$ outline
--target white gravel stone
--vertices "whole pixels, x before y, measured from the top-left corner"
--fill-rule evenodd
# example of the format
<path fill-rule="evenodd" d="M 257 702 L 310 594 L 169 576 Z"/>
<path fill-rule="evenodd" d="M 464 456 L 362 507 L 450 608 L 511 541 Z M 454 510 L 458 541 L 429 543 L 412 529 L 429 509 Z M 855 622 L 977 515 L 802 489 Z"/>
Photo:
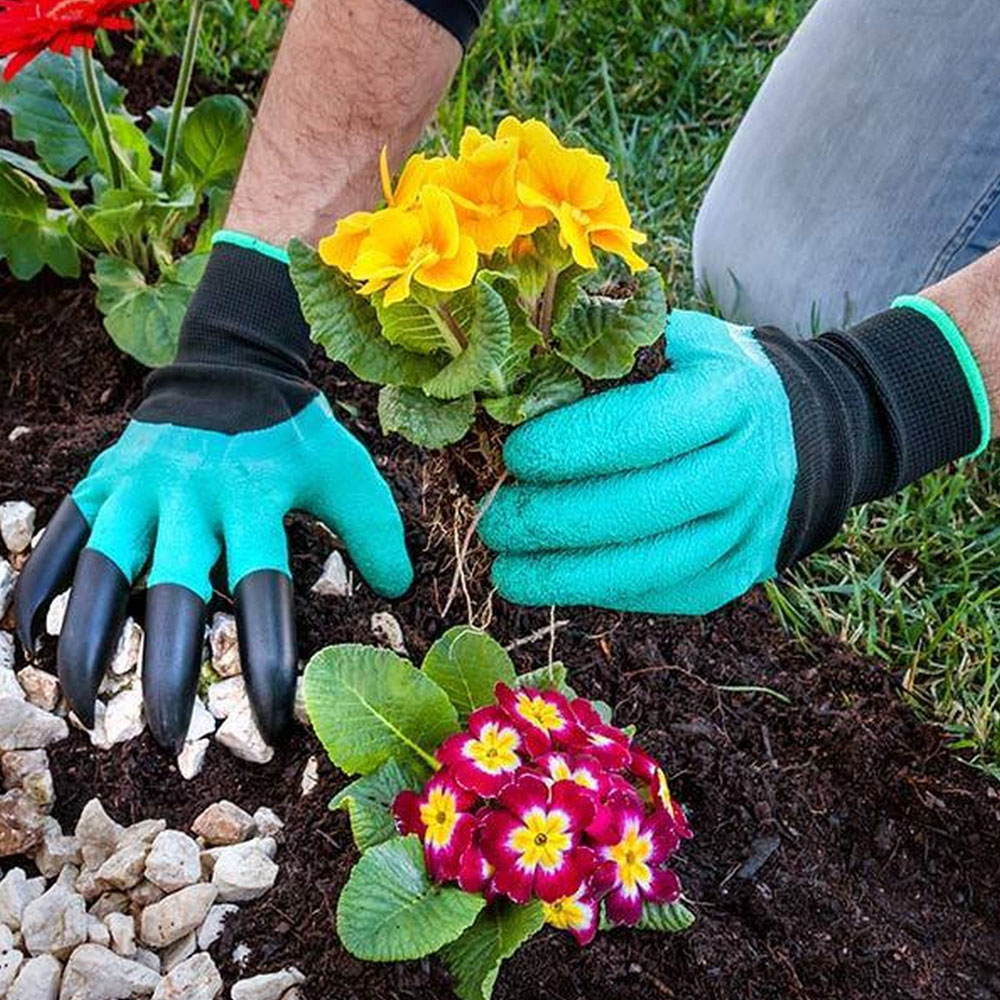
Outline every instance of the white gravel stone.
<path fill-rule="evenodd" d="M 7 994 L 7 1000 L 57 1000 L 62 973 L 62 965 L 53 955 L 44 954 L 30 959 L 22 965 L 17 978 Z"/>
<path fill-rule="evenodd" d="M 4 787 L 8 790 L 15 788 L 22 788 L 26 778 L 33 774 L 49 771 L 48 755 L 43 748 L 33 750 L 20 750 L 8 751 L 0 755 L 0 767 L 2 771 Z"/>
<path fill-rule="evenodd" d="M 208 845 L 217 846 L 237 844 L 252 836 L 256 831 L 256 825 L 253 817 L 239 806 L 227 800 L 221 800 L 206 807 L 193 821 L 191 828 L 194 833 L 203 838 Z"/>
<path fill-rule="evenodd" d="M 91 906 L 89 912 L 93 915 L 103 919 L 113 912 L 126 913 L 130 907 L 130 896 L 118 890 L 113 890 L 102 893 Z"/>
<path fill-rule="evenodd" d="M 124 913 L 112 912 L 103 917 L 110 936 L 110 946 L 115 953 L 126 958 L 133 958 L 136 951 L 135 921 L 132 915 Z"/>
<path fill-rule="evenodd" d="M 192 742 L 210 736 L 215 732 L 216 724 L 215 716 L 210 712 L 200 698 L 196 697 L 194 703 L 189 728 L 185 738 L 187 742 Z"/>
<path fill-rule="evenodd" d="M 0 953 L 14 949 L 15 945 L 14 932 L 4 924 L 0 923 Z"/>
<path fill-rule="evenodd" d="M 370 621 L 371 629 L 375 637 L 394 651 L 404 656 L 408 656 L 402 628 L 398 620 L 391 613 L 383 611 L 372 614 Z"/>
<path fill-rule="evenodd" d="M 84 898 L 57 881 L 43 894 L 24 908 L 21 927 L 25 948 L 33 955 L 49 953 L 65 959 L 78 945 L 82 945 L 87 939 L 87 915 Z"/>
<path fill-rule="evenodd" d="M 237 676 L 214 683 L 209 687 L 207 697 L 209 710 L 215 718 L 221 720 L 226 718 L 243 705 L 249 703 L 244 680 L 242 676 Z"/>
<path fill-rule="evenodd" d="M 297 680 L 294 707 L 294 715 L 296 720 L 305 727 L 309 728 L 311 725 L 306 708 L 304 679 L 301 673 Z"/>
<path fill-rule="evenodd" d="M 170 893 L 199 881 L 201 875 L 200 852 L 198 844 L 190 837 L 179 831 L 167 829 L 158 834 L 145 861 L 145 877 L 165 892 Z"/>
<path fill-rule="evenodd" d="M 17 679 L 28 701 L 32 704 L 48 712 L 52 712 L 58 704 L 60 695 L 60 687 L 58 679 L 52 674 L 29 665 L 18 672 Z"/>
<path fill-rule="evenodd" d="M 14 586 L 16 579 L 16 574 L 13 568 L 6 559 L 0 558 L 0 618 L 3 618 L 8 609 L 12 598 Z"/>
<path fill-rule="evenodd" d="M 105 923 L 100 919 L 92 915 L 88 915 L 87 922 L 87 933 L 89 942 L 106 947 L 110 947 L 110 933 Z"/>
<path fill-rule="evenodd" d="M 30 853 L 41 841 L 46 817 L 33 798 L 22 789 L 15 789 L 0 795 L 0 857 Z"/>
<path fill-rule="evenodd" d="M 134 957 L 135 961 L 146 966 L 159 974 L 161 970 L 161 962 L 158 954 L 152 950 L 140 947 L 137 947 Z"/>
<path fill-rule="evenodd" d="M 150 996 L 159 984 L 160 975 L 138 962 L 118 956 L 108 948 L 93 944 L 84 944 L 73 952 L 64 971 L 60 995 L 60 1000 L 117 1000 L 126 997 L 130 1000 Z"/>
<path fill-rule="evenodd" d="M 177 767 L 182 777 L 189 781 L 201 773 L 209 745 L 209 741 L 206 737 L 185 743 L 177 759 Z"/>
<path fill-rule="evenodd" d="M 61 632 L 71 591 L 68 589 L 54 597 L 46 613 L 46 632 L 51 636 L 58 636 Z"/>
<path fill-rule="evenodd" d="M 254 812 L 253 817 L 257 832 L 261 836 L 279 837 L 284 829 L 284 823 L 272 809 L 262 805 Z"/>
<path fill-rule="evenodd" d="M 118 849 L 135 844 L 141 845 L 147 849 L 151 847 L 157 836 L 167 828 L 166 820 L 160 819 L 148 818 L 137 822 L 126 828 L 122 833 L 117 843 Z"/>
<path fill-rule="evenodd" d="M 231 1000 L 280 1000 L 287 991 L 305 983 L 305 976 L 297 967 L 291 966 L 277 972 L 259 975 L 240 981 L 233 985 L 231 992 Z"/>
<path fill-rule="evenodd" d="M 226 855 L 233 857 L 247 853 L 263 854 L 267 859 L 274 860 L 277 852 L 277 841 L 272 836 L 254 838 L 242 843 L 225 846 L 220 846 L 204 850 L 201 854 L 201 861 L 204 880 L 210 878 L 216 864 L 220 858 Z"/>
<path fill-rule="evenodd" d="M 13 670 L 15 661 L 15 642 L 14 635 L 10 632 L 0 630 L 0 670 Z"/>
<path fill-rule="evenodd" d="M 156 903 L 163 899 L 167 893 L 148 880 L 144 880 L 128 891 L 128 896 L 133 908 L 140 910 L 146 906 Z"/>
<path fill-rule="evenodd" d="M 267 763 L 274 757 L 274 750 L 264 739 L 259 730 L 253 717 L 248 701 L 226 717 L 216 734 L 216 740 L 228 749 L 236 757 L 247 762 L 262 764 Z"/>
<path fill-rule="evenodd" d="M 0 536 L 10 553 L 20 553 L 29 548 L 34 531 L 36 511 L 32 505 L 24 501 L 8 501 L 0 504 Z"/>
<path fill-rule="evenodd" d="M 233 949 L 231 955 L 233 961 L 242 968 L 246 965 L 252 953 L 252 949 L 244 942 L 239 942 Z"/>
<path fill-rule="evenodd" d="M 119 636 L 110 667 L 111 673 L 115 675 L 126 675 L 136 668 L 141 659 L 144 639 L 143 629 L 137 624 L 133 618 L 128 617 Z"/>
<path fill-rule="evenodd" d="M 112 697 L 108 702 L 104 716 L 104 733 L 109 746 L 125 742 L 141 735 L 145 727 L 145 719 L 143 707 L 143 694 L 140 681 L 137 677 L 132 684 Z"/>
<path fill-rule="evenodd" d="M 145 944 L 155 948 L 164 948 L 200 927 L 218 894 L 218 887 L 207 884 L 197 884 L 183 889 L 144 909 L 140 919 L 140 937 Z"/>
<path fill-rule="evenodd" d="M 301 796 L 309 796 L 315 789 L 319 780 L 319 768 L 318 759 L 314 756 L 310 756 L 307 760 L 303 770 L 300 782 Z"/>
<path fill-rule="evenodd" d="M 215 904 L 210 909 L 197 933 L 197 944 L 199 949 L 206 951 L 221 937 L 225 922 L 230 916 L 238 912 L 239 908 L 236 904 Z"/>
<path fill-rule="evenodd" d="M 197 949 L 196 932 L 191 930 L 186 935 L 163 950 L 161 954 L 161 972 L 165 974 L 194 954 Z"/>
<path fill-rule="evenodd" d="M 85 866 L 96 871 L 116 849 L 118 842 L 124 832 L 124 828 L 109 817 L 98 798 L 93 798 L 87 802 L 82 811 L 74 833 L 80 844 Z"/>
<path fill-rule="evenodd" d="M 68 736 L 68 728 L 65 721 L 27 702 L 11 698 L 0 697 L 0 751 L 43 748 Z"/>
<path fill-rule="evenodd" d="M 189 958 L 175 967 L 162 979 L 153 996 L 153 1000 L 213 1000 L 222 992 L 223 982 L 214 962 L 209 955 L 202 953 Z"/>
<path fill-rule="evenodd" d="M 4 668 L 0 668 L 0 697 L 7 697 L 22 701 L 26 700 L 26 694 L 18 679 L 17 675 L 13 669 Z"/>
<path fill-rule="evenodd" d="M 8 433 L 8 440 L 11 444 L 31 432 L 31 428 L 24 425 L 17 425 Z"/>
<path fill-rule="evenodd" d="M 213 670 L 221 677 L 225 678 L 235 676 L 241 673 L 241 665 L 237 634 L 236 621 L 233 615 L 218 611 L 213 617 L 208 636 Z"/>
<path fill-rule="evenodd" d="M 24 957 L 20 951 L 11 949 L 0 954 L 0 997 L 6 996 L 8 990 L 17 977 L 22 965 Z"/>
<path fill-rule="evenodd" d="M 41 877 L 28 879 L 23 869 L 13 866 L 0 881 L 0 922 L 15 932 L 20 931 L 22 914 L 26 906 L 40 897 L 45 890 L 45 880 Z"/>
<path fill-rule="evenodd" d="M 350 596 L 352 592 L 351 580 L 340 551 L 334 550 L 328 557 L 324 565 L 321 575 L 312 586 L 312 592 L 322 596 L 328 596 L 341 597 Z"/>
<path fill-rule="evenodd" d="M 147 848 L 142 843 L 134 843 L 118 850 L 103 862 L 96 874 L 98 883 L 108 889 L 128 890 L 137 885 L 143 877 L 147 852 Z"/>
<path fill-rule="evenodd" d="M 263 895 L 273 886 L 279 871 L 278 866 L 262 852 L 255 850 L 247 850 L 238 852 L 224 852 L 216 860 L 212 873 L 212 884 L 218 888 L 218 897 L 220 902 L 244 902 L 256 899 Z"/>
<path fill-rule="evenodd" d="M 34 858 L 35 863 L 41 874 L 50 879 L 58 875 L 66 865 L 79 865 L 82 860 L 79 844 L 75 836 L 63 834 L 60 825 L 55 819 L 49 817 L 44 820 L 42 841 Z"/>

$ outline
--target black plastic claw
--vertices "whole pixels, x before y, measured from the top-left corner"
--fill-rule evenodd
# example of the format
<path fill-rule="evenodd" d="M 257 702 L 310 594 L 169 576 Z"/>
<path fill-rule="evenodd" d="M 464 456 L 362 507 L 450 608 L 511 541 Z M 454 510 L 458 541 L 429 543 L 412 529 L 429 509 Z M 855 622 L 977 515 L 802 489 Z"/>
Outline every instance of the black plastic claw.
<path fill-rule="evenodd" d="M 190 723 L 201 663 L 206 619 L 206 603 L 192 591 L 183 586 L 172 584 L 157 584 L 147 591 L 145 623 L 146 627 L 142 673 L 145 707 L 150 729 L 159 744 L 176 755 L 182 749 Z"/>
<path fill-rule="evenodd" d="M 294 595 L 292 582 L 286 574 L 272 570 L 261 570 L 245 576 L 236 586 L 234 596 L 242 670 L 255 718 L 262 734 L 269 743 L 275 743 L 288 731 L 293 718 L 297 671 L 297 646 L 294 613 Z"/>
<path fill-rule="evenodd" d="M 93 727 L 95 699 L 103 674 L 110 661 L 125 618 L 131 583 L 114 562 L 100 552 L 85 548 L 80 554 L 72 584 L 73 588 L 60 634 L 57 650 L 58 675 L 64 691 L 78 717 L 88 729 Z"/>
<path fill-rule="evenodd" d="M 14 594 L 15 621 L 19 638 L 30 655 L 34 653 L 38 627 L 45 609 L 52 598 L 68 587 L 72 579 L 77 558 L 85 543 L 90 529 L 84 517 L 71 497 L 66 497 L 53 515 L 37 548 L 31 555 L 18 578 Z"/>

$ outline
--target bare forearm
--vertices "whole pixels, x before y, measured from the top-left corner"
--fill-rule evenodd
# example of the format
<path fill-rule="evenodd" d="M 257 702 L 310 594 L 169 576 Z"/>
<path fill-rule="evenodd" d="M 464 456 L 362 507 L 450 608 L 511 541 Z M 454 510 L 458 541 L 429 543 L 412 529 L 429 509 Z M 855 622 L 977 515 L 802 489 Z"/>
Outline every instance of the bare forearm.
<path fill-rule="evenodd" d="M 990 401 L 993 437 L 1000 436 L 1000 247 L 962 270 L 925 290 L 922 294 L 942 307 L 951 317 L 962 332 L 978 363 Z"/>
<path fill-rule="evenodd" d="M 391 162 L 398 163 L 412 147 L 447 87 L 461 57 L 461 46 L 450 33 L 402 0 L 297 0 L 265 91 L 225 225 L 280 246 L 296 235 L 312 242 L 332 231 L 336 220 L 354 210 L 371 207 L 377 196 L 379 150 L 387 144 Z"/>

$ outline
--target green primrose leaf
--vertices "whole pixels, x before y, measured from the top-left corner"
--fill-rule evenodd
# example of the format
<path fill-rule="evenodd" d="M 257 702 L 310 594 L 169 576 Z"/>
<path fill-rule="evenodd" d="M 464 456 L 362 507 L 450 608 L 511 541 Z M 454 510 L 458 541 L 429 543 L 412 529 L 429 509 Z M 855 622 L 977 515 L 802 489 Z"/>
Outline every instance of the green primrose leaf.
<path fill-rule="evenodd" d="M 510 325 L 510 336 L 508 349 L 499 366 L 499 383 L 495 377 L 479 387 L 489 396 L 505 397 L 519 378 L 527 372 L 531 364 L 534 349 L 544 346 L 544 338 L 527 314 L 517 283 L 509 275 L 496 271 L 480 271 L 479 280 L 486 282 L 501 296 L 507 309 Z"/>
<path fill-rule="evenodd" d="M 44 193 L 32 178 L 0 160 L 0 260 L 6 258 L 12 274 L 20 280 L 32 279 L 46 264 L 60 276 L 75 277 L 79 274 L 79 260 L 77 248 L 67 231 L 67 213 L 48 209 Z"/>
<path fill-rule="evenodd" d="M 374 296 L 372 300 L 378 319 L 382 335 L 389 344 L 420 355 L 442 355 L 456 359 L 464 349 L 459 337 L 464 337 L 474 315 L 474 307 L 469 296 L 459 293 L 449 302 L 449 311 L 454 328 L 437 306 L 425 304 L 414 297 L 386 307 L 382 293 Z"/>
<path fill-rule="evenodd" d="M 362 852 L 395 836 L 396 831 L 391 811 L 391 805 L 397 794 L 404 789 L 419 790 L 421 783 L 418 778 L 408 773 L 396 760 L 390 759 L 374 771 L 353 781 L 334 796 L 329 805 L 331 810 L 342 809 L 348 812 L 354 843 Z"/>
<path fill-rule="evenodd" d="M 92 135 L 96 124 L 90 111 L 84 80 L 81 52 L 77 51 L 69 57 L 43 51 L 9 81 L 0 86 L 0 108 L 11 115 L 13 137 L 20 141 L 33 143 L 40 160 L 49 171 L 61 176 L 82 162 L 92 157 Z M 125 89 L 114 81 L 98 63 L 95 67 L 100 92 L 106 109 L 113 115 L 125 113 L 123 103 Z"/>
<path fill-rule="evenodd" d="M 141 271 L 129 262 L 103 253 L 98 257 L 92 278 L 98 289 L 96 303 L 104 318 L 104 326 L 118 347 L 143 364 L 152 367 L 168 364 L 176 354 L 177 336 L 192 293 L 203 271 L 207 258 L 203 255 L 191 255 L 178 265 L 172 273 L 163 275 L 153 284 L 149 284 Z"/>
<path fill-rule="evenodd" d="M 522 907 L 500 899 L 479 913 L 475 921 L 458 939 L 444 946 L 441 953 L 454 979 L 454 991 L 461 1000 L 490 1000 L 503 961 L 512 955 L 544 925 L 543 905 L 536 900 Z"/>
<path fill-rule="evenodd" d="M 666 321 L 666 301 L 662 277 L 653 267 L 635 276 L 636 286 L 631 296 L 624 299 L 616 299 L 583 291 L 575 303 L 551 330 L 559 345 L 558 354 L 576 369 L 589 377 L 599 379 L 618 378 L 628 373 L 633 366 L 637 349 L 652 343 L 662 335 Z"/>
<path fill-rule="evenodd" d="M 517 385 L 517 392 L 500 398 L 483 400 L 484 409 L 498 422 L 506 424 L 518 424 L 547 411 L 575 401 L 583 396 L 583 385 L 571 367 L 559 358 L 551 355 L 542 355 L 530 361 L 526 377 Z"/>
<path fill-rule="evenodd" d="M 230 186 L 242 161 L 252 121 L 250 110 L 242 99 L 235 95 L 224 94 L 207 97 L 198 102 L 184 118 L 180 131 L 178 153 L 180 162 L 190 181 L 200 190 L 214 184 Z"/>
<path fill-rule="evenodd" d="M 475 399 L 473 394 L 458 400 L 445 402 L 428 397 L 420 389 L 392 386 L 386 386 L 379 392 L 378 413 L 383 433 L 397 432 L 410 441 L 420 446 L 433 449 L 444 447 L 461 439 L 472 425 L 475 415 Z"/>
<path fill-rule="evenodd" d="M 321 345 L 331 358 L 344 364 L 360 379 L 384 385 L 415 386 L 422 384 L 442 367 L 441 359 L 414 353 L 392 345 L 383 337 L 375 310 L 369 301 L 358 294 L 343 275 L 323 263 L 317 252 L 300 241 L 292 240 L 288 247 L 291 275 L 299 296 L 303 314 L 311 328 L 312 339 Z"/>
<path fill-rule="evenodd" d="M 432 679 L 389 650 L 356 644 L 329 646 L 315 654 L 306 667 L 304 680 L 306 709 L 314 729 L 334 764 L 349 774 L 370 774 L 391 758 L 425 775 L 433 760 L 433 753 L 442 740 L 458 729 L 458 718 L 446 694 Z"/>
<path fill-rule="evenodd" d="M 613 708 L 602 700 L 591 700 L 592 706 L 604 724 L 612 724 Z"/>
<path fill-rule="evenodd" d="M 512 660 L 502 646 L 486 633 L 470 626 L 463 625 L 450 628 L 429 648 L 421 667 L 422 671 L 434 680 L 447 694 L 458 714 L 460 724 L 464 725 L 470 713 L 476 709 L 494 703 L 494 687 L 499 681 L 511 687 L 516 682 Z"/>
<path fill-rule="evenodd" d="M 543 691 L 551 690 L 559 692 L 570 698 L 577 698 L 577 692 L 567 683 L 567 670 L 563 662 L 555 661 L 549 665 L 518 675 L 516 681 L 518 687 L 528 687 Z"/>
<path fill-rule="evenodd" d="M 654 904 L 646 902 L 643 906 L 642 916 L 635 929 L 677 933 L 685 931 L 695 922 L 695 914 L 681 902 L 676 902 L 669 904 Z"/>
<path fill-rule="evenodd" d="M 484 384 L 495 386 L 497 391 L 503 391 L 504 383 L 501 367 L 511 347 L 511 323 L 503 298 L 486 281 L 478 280 L 472 288 L 454 297 L 447 307 L 457 313 L 456 302 L 471 303 L 471 314 L 465 328 L 467 346 L 437 374 L 422 385 L 423 392 L 430 396 L 446 399 L 456 399 L 472 392 Z"/>
<path fill-rule="evenodd" d="M 357 958 L 370 961 L 395 961 L 415 959 L 431 954 L 460 936 L 473 922 L 485 904 L 483 897 L 433 883 L 426 872 L 422 845 L 415 835 L 386 841 L 367 850 L 355 866 L 341 893 L 337 910 L 337 932 L 345 948 Z"/>

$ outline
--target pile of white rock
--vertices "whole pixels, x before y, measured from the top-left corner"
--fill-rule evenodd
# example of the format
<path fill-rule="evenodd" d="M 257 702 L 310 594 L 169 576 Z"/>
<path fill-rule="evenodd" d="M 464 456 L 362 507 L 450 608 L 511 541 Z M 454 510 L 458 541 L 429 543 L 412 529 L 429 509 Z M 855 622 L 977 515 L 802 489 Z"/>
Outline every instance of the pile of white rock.
<path fill-rule="evenodd" d="M 274 860 L 282 833 L 282 822 L 271 810 L 261 807 L 253 815 L 225 800 L 210 805 L 192 823 L 191 835 L 169 828 L 162 819 L 149 819 L 124 827 L 110 818 L 97 798 L 85 805 L 73 834 L 64 833 L 51 817 L 45 823 L 40 842 L 31 854 L 40 875 L 31 878 L 19 867 L 10 868 L 0 882 L 0 997 L 4 1000 L 120 1000 L 125 997 L 158 1000 L 216 1000 L 224 985 L 208 949 L 219 939 L 225 922 L 242 904 L 262 897 L 273 885 L 280 869 Z M 293 967 L 241 980 L 231 988 L 230 1000 L 304 1000 L 302 973 Z M 238 952 L 248 958 L 246 945 L 237 945 Z"/>

